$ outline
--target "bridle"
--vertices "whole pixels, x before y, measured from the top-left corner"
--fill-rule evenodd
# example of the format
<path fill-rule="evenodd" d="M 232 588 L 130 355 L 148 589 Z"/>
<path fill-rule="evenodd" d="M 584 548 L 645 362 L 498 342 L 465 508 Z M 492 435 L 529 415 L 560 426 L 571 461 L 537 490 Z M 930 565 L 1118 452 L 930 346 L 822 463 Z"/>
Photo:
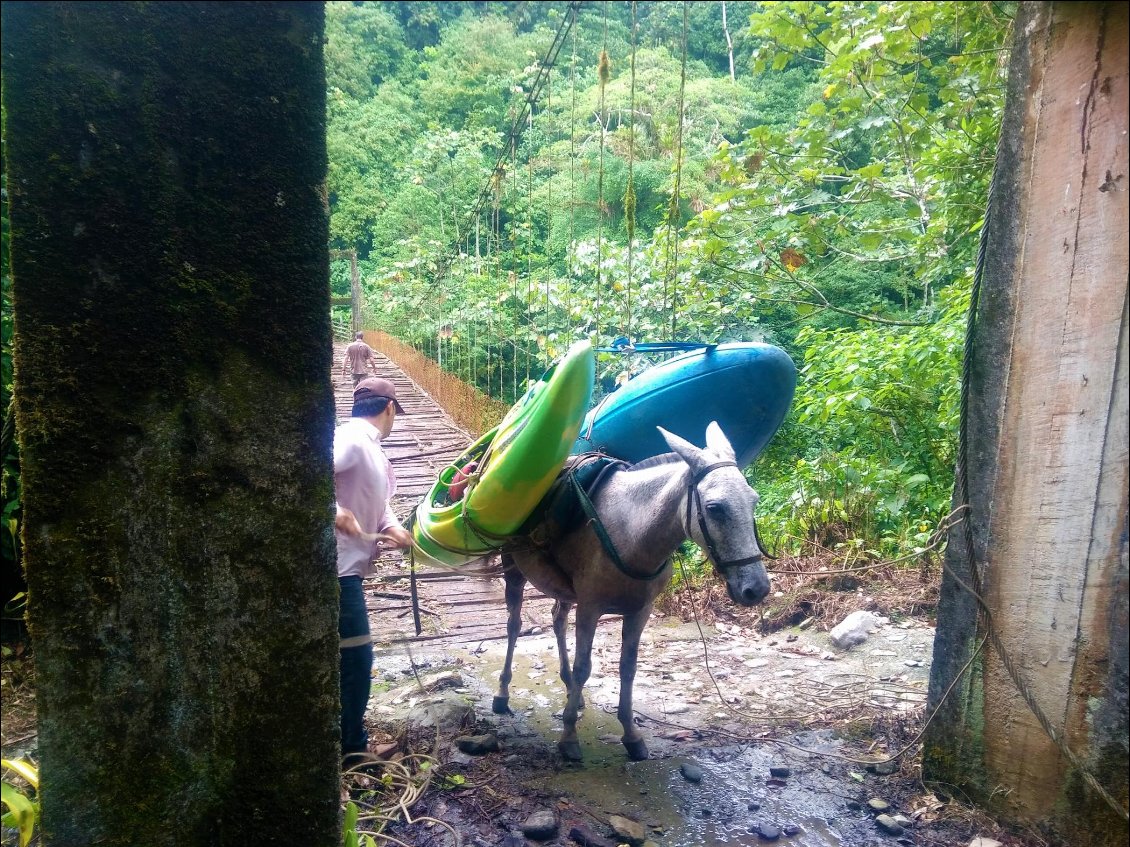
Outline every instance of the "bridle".
<path fill-rule="evenodd" d="M 665 572 L 670 563 L 669 559 L 661 563 L 657 569 L 651 572 L 643 572 L 636 570 L 623 561 L 606 530 L 590 498 L 602 482 L 626 463 L 617 461 L 602 470 L 587 492 L 571 473 L 570 480 L 589 523 L 615 567 L 626 576 L 633 579 L 647 581 L 657 578 Z M 739 467 L 735 461 L 721 461 L 706 466 L 693 475 L 688 486 L 687 511 L 684 527 L 688 538 L 692 537 L 690 529 L 690 516 L 692 500 L 697 503 L 700 529 L 710 557 L 719 571 L 759 562 L 764 558 L 776 558 L 765 551 L 746 558 L 731 560 L 723 560 L 719 557 L 715 543 L 707 528 L 697 486 L 706 475 L 722 467 Z M 760 552 L 764 550 L 754 517 L 753 525 L 755 542 Z"/>
<path fill-rule="evenodd" d="M 697 471 L 692 477 L 688 486 L 687 507 L 685 522 L 686 535 L 691 538 L 691 510 L 693 501 L 697 508 L 699 527 L 710 558 L 720 572 L 724 572 L 728 569 L 761 562 L 763 558 L 776 558 L 763 551 L 741 559 L 724 560 L 720 558 L 715 543 L 709 532 L 705 519 L 698 485 L 710 472 L 725 467 L 739 467 L 735 461 L 720 461 L 711 464 Z M 764 550 L 757 527 L 756 518 L 753 518 L 754 540 L 760 552 Z"/>

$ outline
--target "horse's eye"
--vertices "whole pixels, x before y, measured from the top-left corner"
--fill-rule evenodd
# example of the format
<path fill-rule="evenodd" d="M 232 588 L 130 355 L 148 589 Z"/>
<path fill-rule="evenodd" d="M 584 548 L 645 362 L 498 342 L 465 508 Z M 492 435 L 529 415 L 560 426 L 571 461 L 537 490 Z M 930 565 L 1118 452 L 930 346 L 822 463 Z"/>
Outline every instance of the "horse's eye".
<path fill-rule="evenodd" d="M 725 507 L 719 503 L 708 503 L 705 508 L 707 513 L 713 518 L 720 519 L 724 517 L 726 513 Z"/>

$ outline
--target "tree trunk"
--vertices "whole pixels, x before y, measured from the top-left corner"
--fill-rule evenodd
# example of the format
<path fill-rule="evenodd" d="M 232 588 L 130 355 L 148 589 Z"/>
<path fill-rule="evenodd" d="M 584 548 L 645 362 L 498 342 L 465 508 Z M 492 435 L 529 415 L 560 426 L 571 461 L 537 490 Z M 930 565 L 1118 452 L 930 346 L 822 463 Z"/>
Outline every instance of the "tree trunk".
<path fill-rule="evenodd" d="M 22 452 L 30 627 L 37 664 L 44 843 L 59 845 L 339 845 L 336 583 L 332 526 L 330 343 L 322 4 L 293 3 L 48 3 L 3 4 L 4 83 L 11 200 L 17 423 Z"/>
<path fill-rule="evenodd" d="M 732 83 L 736 82 L 733 52 L 733 43 L 728 29 L 726 1 L 722 0 L 721 5 L 723 29 L 728 49 L 729 69 L 730 78 Z"/>
<path fill-rule="evenodd" d="M 1045 824 L 1076 845 L 1125 845 L 1127 792 L 1128 355 L 1128 149 L 1127 145 L 1128 15 L 1123 3 L 1024 3 L 1019 8 L 986 240 L 985 273 L 971 341 L 967 450 L 970 550 L 964 525 L 950 532 L 930 689 L 930 706 L 942 705 L 925 738 L 924 771 L 928 779 L 954 785 L 1007 817 Z M 988 630 L 972 596 L 959 583 L 975 584 L 974 563 L 1002 650 L 987 646 L 966 675 L 962 668 Z M 1015 674 L 1048 721 L 1045 729 L 1022 698 Z M 1082 762 L 1074 769 L 1047 728 Z M 1084 780 L 1088 771 L 1113 798 L 1111 803 Z"/>

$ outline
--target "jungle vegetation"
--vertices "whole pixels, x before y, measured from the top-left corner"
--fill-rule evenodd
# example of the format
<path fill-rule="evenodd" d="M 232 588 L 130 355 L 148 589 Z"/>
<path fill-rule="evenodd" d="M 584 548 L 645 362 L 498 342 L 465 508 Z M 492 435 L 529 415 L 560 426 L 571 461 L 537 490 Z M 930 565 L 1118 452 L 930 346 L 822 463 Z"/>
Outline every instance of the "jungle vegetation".
<path fill-rule="evenodd" d="M 367 326 L 392 332 L 493 397 L 512 402 L 574 340 L 763 340 L 787 349 L 801 370 L 793 411 L 751 473 L 762 496 L 762 532 L 792 550 L 832 550 L 850 557 L 892 556 L 920 549 L 950 509 L 965 321 L 978 239 L 997 144 L 1013 4 L 977 2 L 797 2 L 628 3 L 410 2 L 327 3 L 328 181 L 333 249 L 358 251 Z M 598 365 L 605 384 L 649 362 L 607 353 Z M 348 262 L 331 266 L 335 295 L 349 293 Z"/>
<path fill-rule="evenodd" d="M 491 396 L 509 403 L 573 340 L 763 340 L 786 348 L 801 370 L 793 412 L 751 471 L 762 497 L 762 532 L 795 552 L 823 548 L 854 556 L 899 555 L 921 548 L 949 509 L 955 453 L 962 345 L 974 260 L 997 140 L 1014 3 L 976 2 L 543 2 L 328 2 L 325 11 L 331 249 L 357 252 L 366 307 L 364 326 L 389 330 Z M 19 557 L 19 472 L 10 412 L 11 379 L 7 196 L 3 191 L 3 512 L 0 540 L 7 566 Z M 604 383 L 649 364 L 646 358 L 607 354 L 600 363 Z M 348 261 L 330 266 L 335 295 L 349 293 Z M 542 75 L 548 51 L 563 33 L 550 74 Z"/>

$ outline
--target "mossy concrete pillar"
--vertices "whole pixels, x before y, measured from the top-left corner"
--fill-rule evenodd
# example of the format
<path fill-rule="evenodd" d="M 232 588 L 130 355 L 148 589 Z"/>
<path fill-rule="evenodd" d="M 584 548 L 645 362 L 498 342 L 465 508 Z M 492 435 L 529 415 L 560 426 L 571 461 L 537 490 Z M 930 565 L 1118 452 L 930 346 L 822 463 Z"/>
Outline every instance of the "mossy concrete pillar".
<path fill-rule="evenodd" d="M 4 93 L 11 200 L 17 423 L 22 450 L 30 629 L 37 663 L 44 834 L 53 845 L 331 845 L 339 842 L 336 586 L 332 535 L 331 396 L 322 5 L 318 3 L 11 3 L 3 4 Z"/>
<path fill-rule="evenodd" d="M 950 531 L 928 705 L 940 707 L 925 736 L 924 776 L 989 806 L 1002 817 L 1050 828 L 1074 846 L 1127 844 L 1128 562 L 1128 250 L 1130 163 L 1128 159 L 1128 6 L 1123 3 L 1021 3 L 1018 10 L 986 241 L 983 286 L 972 331 L 967 451 L 969 521 Z M 990 628 L 966 586 L 975 585 L 974 563 L 1001 649 L 990 643 L 966 666 Z M 1039 720 L 1021 691 L 1026 690 L 1045 719 Z"/>

